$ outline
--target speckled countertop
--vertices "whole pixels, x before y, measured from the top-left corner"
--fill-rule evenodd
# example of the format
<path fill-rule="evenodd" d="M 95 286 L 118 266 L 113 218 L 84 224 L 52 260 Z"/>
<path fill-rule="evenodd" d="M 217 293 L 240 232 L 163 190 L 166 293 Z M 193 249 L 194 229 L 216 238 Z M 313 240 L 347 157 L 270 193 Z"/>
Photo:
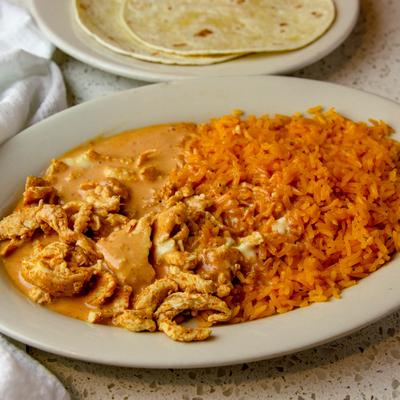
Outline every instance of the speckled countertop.
<path fill-rule="evenodd" d="M 397 312 L 353 335 L 316 348 L 273 360 L 228 367 L 191 370 L 160 370 L 115 368 L 67 359 L 31 348 L 27 351 L 57 376 L 65 385 L 74 399 L 174 399 L 191 400 L 214 399 L 369 399 L 367 400 L 400 398 L 400 314 Z M 355 30 L 345 43 L 330 55 L 319 62 L 298 72 L 296 76 L 335 82 L 374 93 L 400 102 L 400 0 L 363 0 L 361 15 Z M 108 93 L 143 85 L 146 83 L 113 76 L 83 64 L 58 51 L 54 57 L 62 70 L 68 87 L 70 104 L 80 103 Z"/>

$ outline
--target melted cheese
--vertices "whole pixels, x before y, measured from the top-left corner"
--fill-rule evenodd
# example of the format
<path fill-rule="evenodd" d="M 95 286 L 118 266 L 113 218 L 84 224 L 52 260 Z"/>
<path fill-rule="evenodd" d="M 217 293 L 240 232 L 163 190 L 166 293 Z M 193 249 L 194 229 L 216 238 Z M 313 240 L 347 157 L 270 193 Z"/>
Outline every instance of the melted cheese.
<path fill-rule="evenodd" d="M 289 231 L 289 225 L 287 220 L 286 217 L 280 217 L 272 226 L 272 231 L 276 233 L 283 235 L 287 234 Z"/>

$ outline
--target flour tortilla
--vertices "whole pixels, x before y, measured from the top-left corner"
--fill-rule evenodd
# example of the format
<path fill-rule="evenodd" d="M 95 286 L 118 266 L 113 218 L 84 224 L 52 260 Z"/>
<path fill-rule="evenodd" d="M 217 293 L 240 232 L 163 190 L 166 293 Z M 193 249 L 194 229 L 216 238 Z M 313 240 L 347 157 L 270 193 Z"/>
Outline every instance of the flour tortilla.
<path fill-rule="evenodd" d="M 131 32 L 140 40 L 147 45 L 162 51 L 185 55 L 241 53 L 291 50 L 303 47 L 320 37 L 331 25 L 335 17 L 335 7 L 332 0 L 126 0 L 123 17 Z"/>
<path fill-rule="evenodd" d="M 118 53 L 134 57 L 142 60 L 167 64 L 190 65 L 203 65 L 216 63 L 231 59 L 239 56 L 242 54 L 215 56 L 186 56 L 168 53 L 165 53 L 161 51 L 147 46 L 133 36 L 124 22 L 122 16 L 123 0 L 75 0 L 75 12 L 78 22 L 83 29 L 100 43 L 110 49 Z"/>

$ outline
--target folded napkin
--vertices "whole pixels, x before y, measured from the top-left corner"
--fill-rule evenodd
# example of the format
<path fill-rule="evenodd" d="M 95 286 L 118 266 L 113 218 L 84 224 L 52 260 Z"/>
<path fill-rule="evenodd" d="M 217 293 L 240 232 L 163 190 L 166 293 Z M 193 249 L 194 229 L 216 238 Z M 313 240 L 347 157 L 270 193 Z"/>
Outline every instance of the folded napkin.
<path fill-rule="evenodd" d="M 66 94 L 62 76 L 56 64 L 49 60 L 55 48 L 43 36 L 26 10 L 4 0 L 0 0 L 0 144 L 26 127 L 54 113 L 66 108 Z"/>
<path fill-rule="evenodd" d="M 55 49 L 41 34 L 30 15 L 25 10 L 3 0 L 0 0 L 0 144 L 26 127 L 56 112 L 67 107 L 64 83 L 59 68 L 49 59 Z M 0 400 L 70 400 L 70 397 L 59 381 L 41 365 L 0 335 Z"/>
<path fill-rule="evenodd" d="M 70 397 L 59 381 L 42 366 L 30 357 L 24 352 L 8 342 L 0 335 L 0 399 L 5 400 L 70 400 Z"/>

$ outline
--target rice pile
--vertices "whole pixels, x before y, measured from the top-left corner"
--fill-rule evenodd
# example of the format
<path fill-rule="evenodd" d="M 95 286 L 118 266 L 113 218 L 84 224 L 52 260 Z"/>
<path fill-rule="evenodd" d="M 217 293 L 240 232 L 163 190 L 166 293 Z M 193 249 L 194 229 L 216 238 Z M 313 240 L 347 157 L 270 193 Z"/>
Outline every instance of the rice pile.
<path fill-rule="evenodd" d="M 313 108 L 308 115 L 247 117 L 243 118 L 239 112 L 199 125 L 196 133 L 184 142 L 182 166 L 170 175 L 169 182 L 176 189 L 188 184 L 194 188 L 196 194 L 204 193 L 212 202 L 211 212 L 226 226 L 227 234 L 236 239 L 259 230 L 266 242 L 257 249 L 258 261 L 240 272 L 232 294 L 224 300 L 234 309 L 234 322 L 249 320 L 284 312 L 316 302 L 325 301 L 332 297 L 339 297 L 342 290 L 353 285 L 386 263 L 400 246 L 400 193 L 399 164 L 400 144 L 389 138 L 393 130 L 384 122 L 372 120 L 367 123 L 351 121 L 333 110 L 324 111 L 320 108 Z M 213 233 L 209 231 L 211 241 Z"/>

